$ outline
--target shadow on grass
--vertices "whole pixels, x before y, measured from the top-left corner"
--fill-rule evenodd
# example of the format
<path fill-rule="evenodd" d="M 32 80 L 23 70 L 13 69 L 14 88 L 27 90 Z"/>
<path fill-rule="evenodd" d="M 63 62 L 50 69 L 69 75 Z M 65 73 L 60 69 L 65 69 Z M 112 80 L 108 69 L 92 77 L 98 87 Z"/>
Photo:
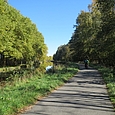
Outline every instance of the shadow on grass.
<path fill-rule="evenodd" d="M 33 72 L 32 70 L 28 69 L 15 69 L 17 70 L 6 71 L 0 72 L 0 86 L 3 86 L 7 83 L 11 83 L 15 81 L 21 80 L 21 81 L 25 78 L 26 78 L 30 77 Z"/>

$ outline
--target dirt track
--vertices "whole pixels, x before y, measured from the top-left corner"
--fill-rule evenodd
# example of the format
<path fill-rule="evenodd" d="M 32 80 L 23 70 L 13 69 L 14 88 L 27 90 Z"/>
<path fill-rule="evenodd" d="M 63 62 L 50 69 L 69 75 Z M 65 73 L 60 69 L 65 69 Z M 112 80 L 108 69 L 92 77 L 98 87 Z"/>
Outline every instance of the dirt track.
<path fill-rule="evenodd" d="M 47 97 L 44 98 L 37 102 L 37 104 L 33 106 L 31 110 L 27 111 L 20 115 L 115 115 L 115 112 L 113 111 L 113 107 L 109 99 L 107 92 L 106 87 L 100 75 L 97 70 L 91 68 L 87 69 L 85 69 L 83 64 L 80 64 L 80 70 L 77 75 L 76 75 L 71 79 L 62 87 L 52 93 Z"/>

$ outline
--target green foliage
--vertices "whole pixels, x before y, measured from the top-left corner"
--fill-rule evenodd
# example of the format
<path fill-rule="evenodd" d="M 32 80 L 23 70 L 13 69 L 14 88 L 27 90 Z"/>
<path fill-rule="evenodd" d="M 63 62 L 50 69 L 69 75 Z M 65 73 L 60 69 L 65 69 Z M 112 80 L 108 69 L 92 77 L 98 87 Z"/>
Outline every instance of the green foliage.
<path fill-rule="evenodd" d="M 58 48 L 58 49 L 56 53 L 55 55 L 54 53 L 53 59 L 55 60 L 57 60 L 60 61 L 58 60 L 63 61 L 68 61 L 69 59 L 70 51 L 68 50 L 70 50 L 68 45 L 63 45 L 59 47 Z"/>
<path fill-rule="evenodd" d="M 9 86 L 10 85 L 7 85 L 4 87 L 0 89 L 0 115 L 9 115 L 16 114 L 26 106 L 28 106 L 32 104 L 41 97 L 46 95 L 50 93 L 51 91 L 55 89 L 59 86 L 64 84 L 64 83 L 68 81 L 68 79 L 72 77 L 78 70 L 74 64 L 69 64 L 68 71 L 67 71 L 60 67 L 57 73 L 53 74 L 51 73 L 47 74 L 43 74 L 39 75 L 37 74 L 30 78 L 26 79 L 25 79 L 22 81 L 20 81 L 16 82 Z"/>
<path fill-rule="evenodd" d="M 115 0 L 93 0 L 92 4 L 88 6 L 89 10 L 89 12 L 81 11 L 76 20 L 76 22 L 75 27 L 74 25 L 75 30 L 70 40 L 66 46 L 69 46 L 68 55 L 69 53 L 68 58 L 67 58 L 60 54 L 65 54 L 65 51 L 60 48 L 59 48 L 54 56 L 55 59 L 55 56 L 58 60 L 63 58 L 63 60 L 67 60 L 66 59 L 73 61 L 77 61 L 84 60 L 85 57 L 88 56 L 91 62 L 92 61 L 97 62 L 104 65 L 109 66 L 115 66 L 115 25 Z"/>
<path fill-rule="evenodd" d="M 4 58 L 0 60 L 3 62 L 7 59 L 15 59 L 16 61 L 20 60 L 24 60 L 27 64 L 31 63 L 33 61 L 40 60 L 44 60 L 47 54 L 47 47 L 45 43 L 44 42 L 44 38 L 40 32 L 37 29 L 36 25 L 32 23 L 32 21 L 28 18 L 21 15 L 19 11 L 18 11 L 7 3 L 6 1 L 2 0 L 0 0 L 0 22 L 3 22 L 1 23 L 0 24 L 0 53 L 3 57 Z M 3 64 L 0 65 L 3 66 Z"/>

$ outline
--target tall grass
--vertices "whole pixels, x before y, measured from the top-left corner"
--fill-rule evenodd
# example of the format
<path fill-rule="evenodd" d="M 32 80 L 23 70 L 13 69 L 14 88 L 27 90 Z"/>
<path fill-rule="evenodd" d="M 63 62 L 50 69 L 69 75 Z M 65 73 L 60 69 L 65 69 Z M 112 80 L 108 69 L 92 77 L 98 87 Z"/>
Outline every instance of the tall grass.
<path fill-rule="evenodd" d="M 57 67 L 56 69 L 56 73 L 41 74 L 37 74 L 31 77 L 27 78 L 22 81 L 17 81 L 12 84 L 5 85 L 4 87 L 0 89 L 0 115 L 16 115 L 18 113 L 27 106 L 31 105 L 39 99 L 40 97 L 45 96 L 51 92 L 53 90 L 62 85 L 77 72 L 78 69 L 77 68 L 75 64 L 73 67 L 73 64 L 71 65 L 65 69 L 64 70 L 64 66 L 59 66 L 59 70 Z"/>

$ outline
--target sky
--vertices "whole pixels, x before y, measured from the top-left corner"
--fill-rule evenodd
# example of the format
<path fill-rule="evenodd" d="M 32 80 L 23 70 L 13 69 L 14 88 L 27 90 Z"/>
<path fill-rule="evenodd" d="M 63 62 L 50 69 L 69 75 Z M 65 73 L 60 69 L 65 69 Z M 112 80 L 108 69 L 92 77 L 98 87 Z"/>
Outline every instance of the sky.
<path fill-rule="evenodd" d="M 71 38 L 75 28 L 72 26 L 76 24 L 76 20 L 78 16 L 81 12 L 82 10 L 84 11 L 88 11 L 88 5 L 92 3 L 92 0 L 8 0 L 9 5 L 10 5 L 19 11 L 24 16 L 30 18 L 33 23 L 37 25 L 36 26 L 39 32 L 42 33 L 43 37 L 44 37 L 44 41 L 48 48 L 48 56 L 52 56 L 56 53 L 57 49 L 59 46 L 67 44 Z"/>

